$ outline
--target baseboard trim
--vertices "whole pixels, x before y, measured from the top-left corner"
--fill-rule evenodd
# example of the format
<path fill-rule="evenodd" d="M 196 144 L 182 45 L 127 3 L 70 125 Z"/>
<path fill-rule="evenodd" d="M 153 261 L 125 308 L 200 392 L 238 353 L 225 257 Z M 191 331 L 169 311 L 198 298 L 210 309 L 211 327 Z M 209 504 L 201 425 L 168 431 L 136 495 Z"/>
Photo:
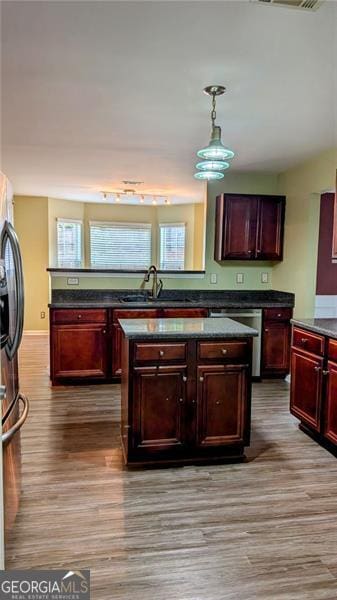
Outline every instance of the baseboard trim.
<path fill-rule="evenodd" d="M 49 334 L 48 330 L 24 330 L 24 335 L 47 335 Z"/>

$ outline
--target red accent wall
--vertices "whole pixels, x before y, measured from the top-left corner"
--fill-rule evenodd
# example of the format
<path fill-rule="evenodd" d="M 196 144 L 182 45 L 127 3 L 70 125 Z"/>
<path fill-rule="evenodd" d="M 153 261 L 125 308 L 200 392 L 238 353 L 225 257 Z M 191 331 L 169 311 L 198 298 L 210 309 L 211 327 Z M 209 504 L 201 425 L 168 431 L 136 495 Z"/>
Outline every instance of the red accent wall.
<path fill-rule="evenodd" d="M 337 295 L 337 263 L 332 263 L 332 245 L 334 210 L 334 193 L 326 193 L 321 196 L 320 207 L 319 241 L 318 246 L 317 272 L 316 285 L 316 294 L 321 295 Z"/>

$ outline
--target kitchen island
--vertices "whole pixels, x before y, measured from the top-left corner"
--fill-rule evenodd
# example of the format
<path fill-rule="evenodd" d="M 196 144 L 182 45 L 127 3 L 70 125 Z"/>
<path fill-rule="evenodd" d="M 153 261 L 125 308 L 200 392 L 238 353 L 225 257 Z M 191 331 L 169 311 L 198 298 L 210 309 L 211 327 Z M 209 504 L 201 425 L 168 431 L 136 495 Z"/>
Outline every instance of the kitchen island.
<path fill-rule="evenodd" d="M 242 460 L 244 456 L 244 448 L 250 441 L 252 339 L 258 331 L 227 318 L 161 318 L 155 319 L 120 319 L 120 325 L 123 333 L 122 348 L 122 374 L 121 437 L 125 463 L 129 465 L 180 464 Z"/>
<path fill-rule="evenodd" d="M 301 430 L 308 434 L 322 445 L 335 454 L 337 453 L 337 319 L 319 318 L 321 319 L 292 319 L 291 378 L 290 410 L 293 415 L 299 419 Z"/>

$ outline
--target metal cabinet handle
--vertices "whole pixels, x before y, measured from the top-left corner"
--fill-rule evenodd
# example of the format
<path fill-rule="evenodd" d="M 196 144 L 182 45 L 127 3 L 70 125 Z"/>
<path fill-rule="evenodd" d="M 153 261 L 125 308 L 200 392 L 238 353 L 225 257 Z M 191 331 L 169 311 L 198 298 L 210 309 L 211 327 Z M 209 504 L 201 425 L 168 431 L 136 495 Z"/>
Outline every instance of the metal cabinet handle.
<path fill-rule="evenodd" d="M 306 338 L 301 338 L 301 343 L 305 344 L 306 343 L 308 342 L 308 339 Z"/>
<path fill-rule="evenodd" d="M 267 333 L 268 331 L 269 333 L 269 329 L 266 328 L 264 331 Z"/>
<path fill-rule="evenodd" d="M 193 403 L 191 404 L 196 404 L 196 400 L 194 399 L 193 398 L 191 402 Z"/>
<path fill-rule="evenodd" d="M 278 317 L 280 318 L 282 316 L 281 313 L 278 313 L 277 316 Z"/>
<path fill-rule="evenodd" d="M 328 371 L 330 370 L 323 370 L 322 373 L 324 376 L 328 376 L 330 372 Z"/>
<path fill-rule="evenodd" d="M 223 355 L 226 355 L 227 353 L 227 349 L 223 348 L 221 351 Z"/>
<path fill-rule="evenodd" d="M 183 398 L 179 398 L 179 402 L 182 403 L 183 403 Z"/>
<path fill-rule="evenodd" d="M 162 358 L 164 356 L 164 352 L 165 351 L 161 350 L 160 349 L 159 354 Z"/>
<path fill-rule="evenodd" d="M 12 438 L 15 434 L 22 426 L 25 422 L 27 418 L 29 410 L 29 402 L 26 396 L 19 394 L 18 399 L 22 402 L 24 407 L 21 415 L 17 422 L 12 426 L 9 430 L 2 434 L 1 438 L 3 444 L 7 444 Z"/>
<path fill-rule="evenodd" d="M 184 382 L 188 381 L 187 380 L 187 377 L 186 376 L 182 376 L 183 383 Z"/>
<path fill-rule="evenodd" d="M 319 372 L 321 369 L 322 368 L 318 366 L 314 366 L 314 370 L 317 372 Z"/>
<path fill-rule="evenodd" d="M 80 314 L 79 313 L 77 318 L 80 319 L 82 318 L 82 315 Z"/>
<path fill-rule="evenodd" d="M 204 377 L 202 376 L 200 376 L 199 379 L 200 382 L 203 382 L 204 381 Z"/>
<path fill-rule="evenodd" d="M 104 334 L 106 334 L 106 329 L 103 329 L 102 332 Z"/>

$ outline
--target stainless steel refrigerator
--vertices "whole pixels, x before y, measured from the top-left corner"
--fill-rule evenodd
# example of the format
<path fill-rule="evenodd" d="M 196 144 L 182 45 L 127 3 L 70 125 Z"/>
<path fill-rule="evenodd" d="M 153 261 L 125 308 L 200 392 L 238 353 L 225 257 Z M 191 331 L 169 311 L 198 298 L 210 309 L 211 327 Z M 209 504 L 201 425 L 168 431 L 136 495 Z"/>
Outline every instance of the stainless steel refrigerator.
<path fill-rule="evenodd" d="M 21 454 L 20 431 L 27 418 L 29 408 L 28 399 L 20 392 L 18 372 L 18 351 L 21 341 L 23 328 L 24 306 L 24 296 L 22 262 L 19 243 L 13 224 L 13 206 L 11 186 L 7 178 L 0 172 L 0 358 L 1 362 L 0 377 L 1 433 L 2 450 L 1 454 L 0 483 L 0 504 L 1 508 L 0 539 L 0 569 L 5 567 L 5 551 L 6 537 L 13 525 L 19 505 L 21 486 Z"/>

